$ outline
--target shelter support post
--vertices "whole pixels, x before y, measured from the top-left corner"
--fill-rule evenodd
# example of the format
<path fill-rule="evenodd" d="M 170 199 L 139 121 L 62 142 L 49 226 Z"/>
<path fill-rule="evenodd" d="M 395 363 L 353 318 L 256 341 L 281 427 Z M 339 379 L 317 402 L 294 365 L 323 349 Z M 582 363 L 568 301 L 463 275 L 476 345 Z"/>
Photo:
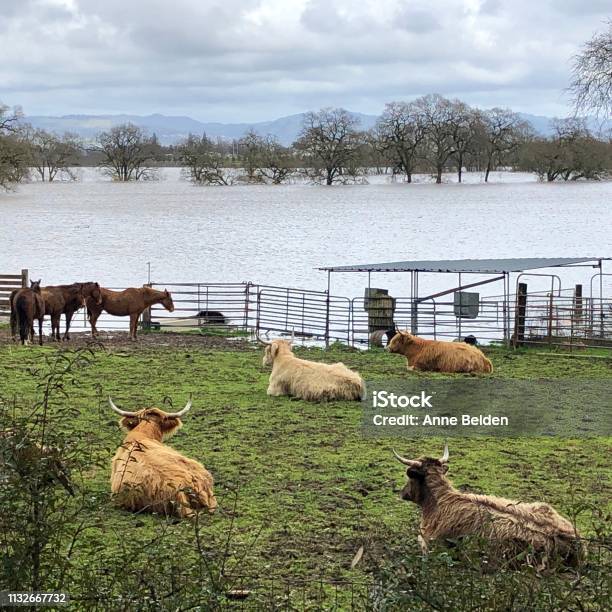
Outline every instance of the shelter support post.
<path fill-rule="evenodd" d="M 522 345 L 525 339 L 525 321 L 527 305 L 527 301 L 528 287 L 526 283 L 519 283 L 516 299 L 515 322 L 513 341 L 514 348 Z"/>

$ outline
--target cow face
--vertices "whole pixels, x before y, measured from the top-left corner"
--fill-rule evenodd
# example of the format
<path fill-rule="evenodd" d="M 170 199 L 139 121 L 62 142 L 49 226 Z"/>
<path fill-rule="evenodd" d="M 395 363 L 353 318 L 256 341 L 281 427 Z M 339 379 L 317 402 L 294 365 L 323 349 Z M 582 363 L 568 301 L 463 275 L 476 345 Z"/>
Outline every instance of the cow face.
<path fill-rule="evenodd" d="M 428 484 L 436 477 L 443 477 L 448 470 L 448 466 L 437 459 L 423 457 L 415 461 L 415 465 L 408 467 L 406 474 L 408 479 L 400 494 L 401 499 L 405 501 L 410 501 L 419 505 L 423 504 L 427 496 Z"/>
<path fill-rule="evenodd" d="M 389 342 L 387 346 L 387 350 L 392 353 L 402 353 L 413 341 L 413 336 L 409 333 L 405 331 L 396 330 L 396 332 Z"/>
<path fill-rule="evenodd" d="M 181 419 L 156 408 L 147 408 L 137 412 L 132 415 L 122 417 L 119 422 L 122 427 L 128 431 L 131 431 L 139 427 L 143 429 L 153 427 L 153 429 L 160 431 L 162 438 L 169 437 L 179 429 L 182 425 Z"/>
<path fill-rule="evenodd" d="M 400 494 L 401 499 L 421 505 L 426 501 L 429 488 L 434 485 L 447 481 L 444 476 L 448 469 L 448 461 L 449 457 L 448 446 L 445 445 L 443 456 L 439 459 L 424 457 L 412 460 L 407 459 L 393 451 L 395 456 L 398 461 L 407 466 L 406 474 L 408 479 Z"/>
<path fill-rule="evenodd" d="M 264 366 L 268 367 L 273 365 L 275 359 L 280 352 L 291 352 L 291 341 L 285 340 L 274 340 L 266 345 L 262 362 Z"/>

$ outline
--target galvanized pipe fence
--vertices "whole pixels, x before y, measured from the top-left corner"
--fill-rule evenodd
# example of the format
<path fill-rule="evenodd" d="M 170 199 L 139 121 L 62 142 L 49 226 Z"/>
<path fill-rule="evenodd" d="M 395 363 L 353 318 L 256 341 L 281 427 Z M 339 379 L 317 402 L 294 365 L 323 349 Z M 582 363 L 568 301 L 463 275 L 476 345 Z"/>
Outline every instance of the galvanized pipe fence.
<path fill-rule="evenodd" d="M 166 288 L 173 293 L 176 311 L 168 314 L 160 305 L 152 307 L 151 323 L 160 329 L 177 331 L 184 327 L 203 329 L 221 325 L 267 336 L 291 334 L 306 341 L 339 342 L 352 346 L 369 346 L 372 323 L 383 313 L 365 299 L 331 295 L 326 292 L 245 282 L 232 284 L 174 284 L 152 283 L 155 288 Z M 612 343 L 612 299 L 597 297 L 577 297 L 570 291 L 528 293 L 525 310 L 517 308 L 517 296 L 493 296 L 480 298 L 476 319 L 457 316 L 457 305 L 451 298 L 419 301 L 406 297 L 394 298 L 394 323 L 401 329 L 410 329 L 422 336 L 443 340 L 462 339 L 469 335 L 475 336 L 480 343 L 500 342 L 519 344 L 538 344 L 572 346 L 600 346 Z M 525 329 L 518 338 L 517 329 Z"/>
<path fill-rule="evenodd" d="M 368 347 L 373 325 L 384 313 L 365 299 L 331 295 L 326 292 L 245 282 L 235 283 L 155 283 L 149 285 L 157 289 L 167 289 L 172 293 L 175 309 L 171 314 L 158 304 L 144 314 L 141 324 L 143 328 L 169 332 L 218 333 L 221 328 L 227 331 L 240 330 L 248 334 L 260 334 L 264 337 L 293 334 L 304 342 L 329 343 L 337 342 L 356 347 Z M 393 320 L 396 326 L 428 338 L 443 340 L 457 340 L 473 334 L 481 344 L 496 342 L 515 345 L 596 346 L 612 346 L 612 299 L 600 297 L 578 297 L 571 292 L 559 291 L 529 293 L 521 308 L 518 295 L 482 297 L 479 301 L 477 316 L 473 318 L 458 316 L 456 303 L 451 296 L 423 301 L 404 297 L 393 298 Z M 104 312 L 96 325 L 101 330 L 127 330 L 128 317 L 113 317 Z M 90 330 L 84 308 L 75 315 L 71 328 L 75 331 Z"/>

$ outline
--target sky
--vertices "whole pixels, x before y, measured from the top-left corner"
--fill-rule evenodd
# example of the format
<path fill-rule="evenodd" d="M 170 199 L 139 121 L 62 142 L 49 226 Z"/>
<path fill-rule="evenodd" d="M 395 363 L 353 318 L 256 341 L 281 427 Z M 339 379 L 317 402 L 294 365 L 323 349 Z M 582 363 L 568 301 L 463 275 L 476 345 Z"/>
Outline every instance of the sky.
<path fill-rule="evenodd" d="M 407 100 L 434 92 L 482 107 L 501 106 L 528 113 L 561 116 L 568 113 L 569 100 L 563 89 L 568 85 L 572 57 L 612 14 L 611 0 L 75 0 L 0 0 L 0 103 L 21 106 L 26 115 L 107 114 L 112 113 L 186 115 L 202 121 L 241 122 L 261 121 L 327 106 L 338 106 L 365 113 L 379 114 L 387 101 Z"/>

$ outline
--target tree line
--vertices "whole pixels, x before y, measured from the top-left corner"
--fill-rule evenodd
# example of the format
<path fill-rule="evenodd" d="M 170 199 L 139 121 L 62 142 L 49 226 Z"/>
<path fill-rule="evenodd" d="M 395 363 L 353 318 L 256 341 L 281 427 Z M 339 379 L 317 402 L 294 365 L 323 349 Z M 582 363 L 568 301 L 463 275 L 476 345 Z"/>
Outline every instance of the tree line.
<path fill-rule="evenodd" d="M 429 173 L 441 184 L 444 172 L 455 171 L 460 183 L 464 171 L 481 171 L 487 182 L 491 171 L 502 168 L 534 172 L 544 181 L 598 179 L 608 176 L 612 167 L 612 140 L 592 133 L 584 120 L 577 118 L 555 120 L 552 135 L 546 137 L 536 134 L 532 126 L 511 110 L 498 108 L 483 110 L 431 93 L 411 101 L 388 103 L 372 129 L 360 131 L 358 118 L 342 108 L 325 108 L 305 115 L 300 135 L 290 147 L 282 146 L 274 136 L 248 131 L 241 139 L 231 141 L 192 134 L 176 145 L 162 146 L 156 136 L 133 124 L 123 124 L 99 133 L 94 142 L 86 144 L 78 136 L 68 133 L 61 135 L 28 126 L 19 110 L 0 105 L 0 186 L 7 187 L 35 175 L 40 181 L 77 180 L 74 168 L 81 165 L 97 165 L 115 181 L 154 180 L 161 166 L 181 166 L 186 179 L 200 185 L 227 185 L 237 183 L 280 184 L 298 178 L 326 185 L 364 182 L 369 173 L 384 173 L 410 184 L 415 173 Z"/>

